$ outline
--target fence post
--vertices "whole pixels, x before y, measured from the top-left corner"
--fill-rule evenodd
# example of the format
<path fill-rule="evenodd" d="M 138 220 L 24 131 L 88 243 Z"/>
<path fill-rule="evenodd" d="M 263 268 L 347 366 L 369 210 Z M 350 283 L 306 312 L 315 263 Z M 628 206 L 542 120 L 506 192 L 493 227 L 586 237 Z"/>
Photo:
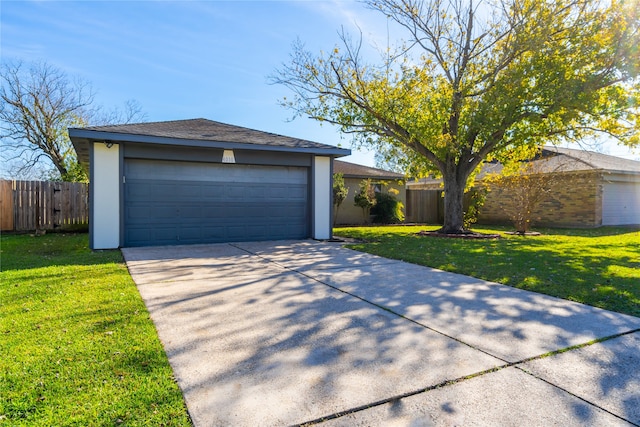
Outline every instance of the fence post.
<path fill-rule="evenodd" d="M 40 198 L 42 194 L 40 182 L 33 182 L 30 184 L 35 184 L 35 193 L 34 191 L 36 207 L 35 208 L 35 224 L 34 224 L 36 232 L 41 230 L 44 214 L 44 197 Z"/>
<path fill-rule="evenodd" d="M 51 190 L 51 198 L 52 202 L 51 206 L 52 212 L 52 228 L 55 229 L 63 225 L 62 214 L 62 202 L 63 192 L 60 183 L 52 183 Z M 68 186 L 72 185 L 71 183 L 67 185 L 67 191 L 69 190 Z"/>

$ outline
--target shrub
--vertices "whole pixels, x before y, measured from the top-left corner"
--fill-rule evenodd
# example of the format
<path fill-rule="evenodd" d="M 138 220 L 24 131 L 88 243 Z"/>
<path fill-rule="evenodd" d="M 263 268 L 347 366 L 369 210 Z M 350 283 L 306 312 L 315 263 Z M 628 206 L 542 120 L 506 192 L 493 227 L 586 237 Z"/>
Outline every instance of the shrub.
<path fill-rule="evenodd" d="M 375 206 L 372 207 L 371 212 L 374 216 L 373 222 L 378 223 L 382 223 L 386 224 L 399 223 L 404 221 L 404 213 L 403 211 L 404 207 L 402 203 L 395 198 L 392 194 L 379 192 L 375 196 L 376 202 Z"/>

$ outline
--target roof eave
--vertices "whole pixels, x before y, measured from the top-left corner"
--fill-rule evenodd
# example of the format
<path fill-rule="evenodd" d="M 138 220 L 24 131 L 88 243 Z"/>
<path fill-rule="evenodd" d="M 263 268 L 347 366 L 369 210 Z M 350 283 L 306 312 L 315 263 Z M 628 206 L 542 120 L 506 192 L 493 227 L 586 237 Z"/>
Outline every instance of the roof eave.
<path fill-rule="evenodd" d="M 639 175 L 640 177 L 640 171 L 621 170 L 605 169 L 599 169 L 598 171 L 604 174 L 608 174 L 609 175 L 613 174 L 624 175 Z"/>
<path fill-rule="evenodd" d="M 105 141 L 116 143 L 141 143 L 193 147 L 228 149 L 237 149 L 257 151 L 286 152 L 292 152 L 331 156 L 336 157 L 343 157 L 351 154 L 351 150 L 335 147 L 330 148 L 308 147 L 291 147 L 276 145 L 267 145 L 247 143 L 185 139 L 144 135 L 100 131 L 77 128 L 68 128 L 69 136 L 73 143 L 75 138 L 79 143 L 83 143 L 81 140 L 100 142 Z"/>
<path fill-rule="evenodd" d="M 349 174 L 343 173 L 343 178 L 362 179 L 387 180 L 404 180 L 407 179 L 403 176 L 383 176 L 375 175 L 353 174 Z"/>

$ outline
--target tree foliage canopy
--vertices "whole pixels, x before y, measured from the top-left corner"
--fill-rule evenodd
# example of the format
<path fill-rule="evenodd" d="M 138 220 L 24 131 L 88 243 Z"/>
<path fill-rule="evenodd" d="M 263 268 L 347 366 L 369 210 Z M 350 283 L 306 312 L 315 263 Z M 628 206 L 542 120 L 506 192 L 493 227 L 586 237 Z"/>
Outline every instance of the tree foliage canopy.
<path fill-rule="evenodd" d="M 383 52 L 380 64 L 365 64 L 361 53 L 362 39 L 355 41 L 343 31 L 340 35 L 341 43 L 328 53 L 315 54 L 307 51 L 301 42 L 295 42 L 290 62 L 276 71 L 273 81 L 293 90 L 294 98 L 283 100 L 283 105 L 302 115 L 338 125 L 342 132 L 353 134 L 354 143 L 369 146 L 401 166 L 412 176 L 423 176 L 434 171 L 443 176 L 445 195 L 445 232 L 462 232 L 462 194 L 468 180 L 483 161 L 495 159 L 503 161 L 528 158 L 544 142 L 574 141 L 602 133 L 630 146 L 639 144 L 640 69 L 638 0 L 615 1 L 601 4 L 590 0 L 501 0 L 495 1 L 449 0 L 367 0 L 369 7 L 382 13 L 405 30 L 408 37 L 401 46 Z"/>

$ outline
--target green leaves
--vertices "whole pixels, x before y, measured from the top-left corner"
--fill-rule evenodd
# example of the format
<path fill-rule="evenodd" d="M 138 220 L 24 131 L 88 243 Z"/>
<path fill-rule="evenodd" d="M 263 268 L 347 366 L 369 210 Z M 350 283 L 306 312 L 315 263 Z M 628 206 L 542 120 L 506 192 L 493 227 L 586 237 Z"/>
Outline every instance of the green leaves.
<path fill-rule="evenodd" d="M 344 178 L 342 173 L 334 173 L 333 176 L 333 184 L 332 188 L 333 198 L 333 204 L 338 208 L 346 198 L 350 189 L 345 185 Z"/>

